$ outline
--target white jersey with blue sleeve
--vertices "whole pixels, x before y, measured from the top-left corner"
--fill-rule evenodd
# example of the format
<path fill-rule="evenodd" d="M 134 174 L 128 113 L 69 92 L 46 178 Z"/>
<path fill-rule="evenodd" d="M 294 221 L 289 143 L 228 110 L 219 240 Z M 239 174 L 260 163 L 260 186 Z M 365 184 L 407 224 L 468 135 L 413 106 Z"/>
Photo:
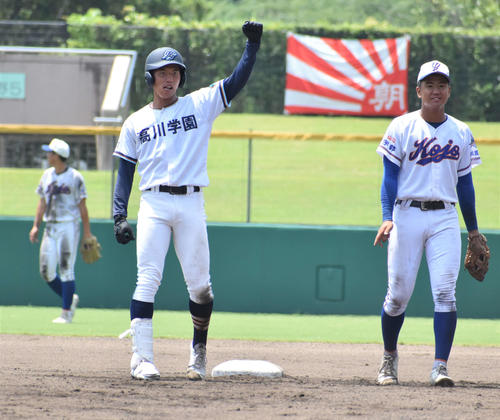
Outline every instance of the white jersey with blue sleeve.
<path fill-rule="evenodd" d="M 419 110 L 396 118 L 391 122 L 384 136 L 377 149 L 378 154 L 387 158 L 400 167 L 398 178 L 398 187 L 397 198 L 403 200 L 410 199 L 424 201 L 433 201 L 458 202 L 456 188 L 458 177 L 468 174 L 474 166 L 480 165 L 481 161 L 477 147 L 469 127 L 464 123 L 449 115 L 444 123 L 435 128 L 421 117 Z"/>
<path fill-rule="evenodd" d="M 208 144 L 214 120 L 229 105 L 226 98 L 222 80 L 209 87 L 203 88 L 178 99 L 174 104 L 162 109 L 153 109 L 150 103 L 127 118 L 122 128 L 114 155 L 137 165 L 137 169 L 141 178 L 139 189 L 143 191 L 159 185 L 179 186 L 188 185 L 204 187 L 208 185 L 207 162 Z"/>

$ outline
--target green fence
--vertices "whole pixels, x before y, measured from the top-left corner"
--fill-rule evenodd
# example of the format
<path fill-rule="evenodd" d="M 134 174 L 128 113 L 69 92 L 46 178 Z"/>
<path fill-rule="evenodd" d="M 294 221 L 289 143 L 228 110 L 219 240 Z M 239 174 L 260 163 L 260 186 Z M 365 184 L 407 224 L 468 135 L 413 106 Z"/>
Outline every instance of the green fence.
<path fill-rule="evenodd" d="M 214 308 L 219 311 L 266 313 L 353 314 L 368 315 L 379 315 L 386 290 L 386 248 L 372 247 L 376 229 L 371 227 L 308 226 L 292 225 L 225 224 L 210 223 L 208 227 L 211 256 L 211 273 L 215 297 Z M 108 220 L 92 220 L 92 231 L 101 241 L 103 258 L 93 265 L 86 265 L 79 256 L 75 267 L 77 287 L 82 307 L 109 308 L 128 308 L 135 285 L 136 271 L 135 242 L 122 246 L 114 240 L 112 222 Z M 0 284 L 0 305 L 59 306 L 60 300 L 45 284 L 38 272 L 38 258 L 39 244 L 31 245 L 28 235 L 33 220 L 28 218 L 0 218 L 1 243 L 0 254 L 2 273 Z M 482 284 L 474 280 L 461 269 L 457 287 L 458 316 L 470 318 L 500 318 L 500 269 L 498 256 L 500 251 L 500 231 L 485 231 L 492 254 L 488 276 Z M 188 298 L 179 264 L 171 245 L 167 258 L 163 282 L 157 295 L 155 309 L 187 310 Z M 433 308 L 425 257 L 417 279 L 417 284 L 407 312 L 408 316 L 432 316 Z M 467 240 L 463 232 L 463 245 Z"/>

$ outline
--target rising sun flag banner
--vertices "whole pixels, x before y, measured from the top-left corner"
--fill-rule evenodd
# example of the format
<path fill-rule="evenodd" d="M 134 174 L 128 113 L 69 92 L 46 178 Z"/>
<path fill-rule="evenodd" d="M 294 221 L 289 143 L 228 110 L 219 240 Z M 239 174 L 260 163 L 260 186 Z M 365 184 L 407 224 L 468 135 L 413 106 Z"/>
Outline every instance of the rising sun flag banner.
<path fill-rule="evenodd" d="M 410 37 L 406 36 L 398 38 L 370 40 L 366 39 L 334 39 L 287 33 L 286 77 L 284 114 L 328 114 L 375 116 L 398 116 L 408 111 L 407 89 L 408 61 Z"/>

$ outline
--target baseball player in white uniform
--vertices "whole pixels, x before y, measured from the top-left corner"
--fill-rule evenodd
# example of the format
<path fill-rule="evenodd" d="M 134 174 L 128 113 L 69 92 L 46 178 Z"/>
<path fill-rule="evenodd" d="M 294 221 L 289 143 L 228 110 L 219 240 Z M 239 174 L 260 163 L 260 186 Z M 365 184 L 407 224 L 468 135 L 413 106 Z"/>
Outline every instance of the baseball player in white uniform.
<path fill-rule="evenodd" d="M 145 65 L 145 80 L 153 90 L 153 102 L 134 113 L 124 122 L 114 154 L 120 161 L 114 195 L 115 236 L 118 242 L 124 244 L 135 238 L 126 218 L 128 202 L 136 165 L 141 180 L 138 188 L 142 191 L 137 222 L 137 282 L 130 306 L 132 345 L 131 377 L 145 380 L 159 378 L 160 374 L 153 361 L 153 307 L 155 296 L 162 279 L 165 258 L 172 238 L 183 273 L 189 295 L 189 306 L 194 328 L 186 377 L 192 380 L 204 379 L 206 372 L 206 349 L 207 335 L 213 304 L 213 294 L 209 270 L 209 252 L 203 194 L 203 188 L 208 186 L 207 159 L 208 144 L 214 119 L 229 106 L 230 102 L 245 85 L 253 69 L 262 33 L 262 23 L 245 22 L 242 29 L 248 40 L 241 59 L 230 76 L 213 84 L 182 97 L 177 96 L 177 89 L 185 83 L 186 67 L 179 52 L 169 47 L 155 49 L 148 55 Z"/>
<path fill-rule="evenodd" d="M 37 188 L 36 193 L 40 196 L 33 225 L 28 237 L 32 243 L 38 242 L 39 231 L 42 220 L 46 223 L 40 247 L 39 263 L 41 275 L 55 293 L 62 297 L 62 314 L 52 322 L 56 323 L 65 324 L 72 322 L 79 299 L 75 291 L 75 278 L 74 267 L 77 254 L 80 235 L 80 218 L 82 222 L 84 238 L 91 237 L 89 217 L 86 202 L 87 193 L 83 177 L 78 171 L 68 166 L 66 162 L 70 152 L 70 146 L 64 141 L 56 138 L 51 140 L 50 145 L 43 145 L 42 149 L 47 152 L 47 159 L 50 167 L 44 171 Z M 59 266 L 59 275 L 56 271 Z"/>
<path fill-rule="evenodd" d="M 381 244 L 388 240 L 388 288 L 381 315 L 384 353 L 377 380 L 380 385 L 398 384 L 398 362 L 397 339 L 404 320 L 405 311 L 413 291 L 422 256 L 425 251 L 430 277 L 434 306 L 435 358 L 430 377 L 430 384 L 436 386 L 453 386 L 454 382 L 448 374 L 447 363 L 453 341 L 457 318 L 456 311 L 455 288 L 461 262 L 461 241 L 458 216 L 455 206 L 458 200 L 468 233 L 477 233 L 474 190 L 471 169 L 481 163 L 480 157 L 470 129 L 466 124 L 445 113 L 445 107 L 451 91 L 449 68 L 444 64 L 435 60 L 422 64 L 418 75 L 416 92 L 421 100 L 421 109 L 396 118 L 390 124 L 376 152 L 383 157 L 384 169 L 381 191 L 383 222 L 375 238 L 374 245 Z"/>

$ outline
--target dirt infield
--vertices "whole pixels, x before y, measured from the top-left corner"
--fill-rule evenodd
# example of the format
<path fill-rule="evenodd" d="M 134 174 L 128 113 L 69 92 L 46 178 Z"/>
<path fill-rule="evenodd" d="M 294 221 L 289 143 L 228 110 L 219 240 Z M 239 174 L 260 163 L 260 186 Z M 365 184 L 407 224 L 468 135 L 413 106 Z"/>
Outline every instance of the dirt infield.
<path fill-rule="evenodd" d="M 454 388 L 432 388 L 427 384 L 434 350 L 428 346 L 400 346 L 400 386 L 379 387 L 374 382 L 381 355 L 380 345 L 226 341 L 210 340 L 208 348 L 208 371 L 223 361 L 234 359 L 268 360 L 282 367 L 285 374 L 284 378 L 270 379 L 244 377 L 210 378 L 202 382 L 191 382 L 185 379 L 184 372 L 187 364 L 189 343 L 185 340 L 155 339 L 156 364 L 162 375 L 160 381 L 146 382 L 131 379 L 129 375 L 130 341 L 111 338 L 91 338 L 0 335 L 2 372 L 1 381 L 0 418 L 4 419 L 37 418 L 80 419 L 118 419 L 133 418 L 162 419 L 279 419 L 283 418 L 306 419 L 361 418 L 405 419 L 409 418 L 472 419 L 500 418 L 500 348 L 454 347 L 448 369 L 458 385 Z"/>

